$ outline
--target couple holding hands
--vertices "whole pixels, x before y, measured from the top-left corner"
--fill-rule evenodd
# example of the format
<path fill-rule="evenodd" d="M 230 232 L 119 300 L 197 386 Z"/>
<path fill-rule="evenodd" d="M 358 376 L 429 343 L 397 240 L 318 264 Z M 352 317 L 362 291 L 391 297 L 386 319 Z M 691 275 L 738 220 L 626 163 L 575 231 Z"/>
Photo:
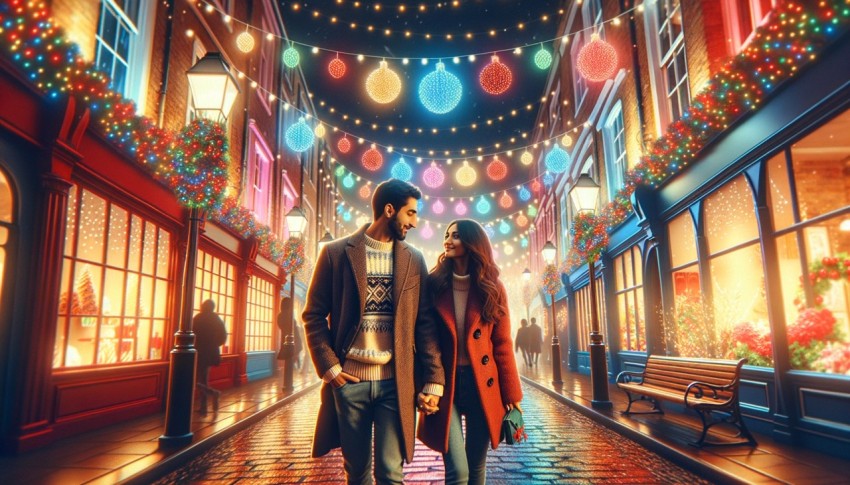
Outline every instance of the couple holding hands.
<path fill-rule="evenodd" d="M 342 447 L 347 484 L 372 484 L 372 452 L 374 443 L 374 472 L 377 483 L 403 483 L 403 461 L 412 462 L 415 434 L 425 445 L 443 454 L 446 484 L 485 483 L 487 449 L 499 445 L 502 421 L 507 411 L 520 408 L 522 393 L 512 346 L 506 292 L 500 280 L 489 239 L 480 223 L 467 219 L 450 222 L 443 239 L 444 250 L 430 274 L 421 253 L 403 241 L 408 231 L 417 226 L 419 189 L 406 182 L 394 178 L 377 185 L 372 198 L 373 221 L 353 234 L 327 243 L 318 255 L 302 316 L 310 355 L 324 384 L 311 455 L 318 457 L 337 447 Z M 462 431 L 461 417 L 466 416 L 466 440 Z"/>

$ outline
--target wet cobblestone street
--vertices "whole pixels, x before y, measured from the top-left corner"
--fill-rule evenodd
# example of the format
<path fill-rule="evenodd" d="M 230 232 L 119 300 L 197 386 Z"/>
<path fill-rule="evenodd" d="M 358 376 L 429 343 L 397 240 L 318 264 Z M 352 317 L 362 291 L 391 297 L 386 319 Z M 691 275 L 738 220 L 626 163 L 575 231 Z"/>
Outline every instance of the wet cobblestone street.
<path fill-rule="evenodd" d="M 496 484 L 537 483 L 611 483 L 622 484 L 679 483 L 697 484 L 711 483 L 585 417 L 537 389 L 525 385 L 523 405 L 529 441 L 517 446 L 502 445 L 488 455 L 488 483 Z M 187 483 L 245 484 L 250 483 L 313 483 L 344 484 L 343 461 L 339 450 L 319 459 L 309 458 L 312 432 L 318 407 L 319 388 L 316 387 L 259 423 L 216 446 L 181 468 L 161 478 L 156 484 Z M 443 469 L 441 457 L 417 441 L 416 455 L 413 463 L 405 466 L 405 483 L 418 484 L 442 483 Z"/>

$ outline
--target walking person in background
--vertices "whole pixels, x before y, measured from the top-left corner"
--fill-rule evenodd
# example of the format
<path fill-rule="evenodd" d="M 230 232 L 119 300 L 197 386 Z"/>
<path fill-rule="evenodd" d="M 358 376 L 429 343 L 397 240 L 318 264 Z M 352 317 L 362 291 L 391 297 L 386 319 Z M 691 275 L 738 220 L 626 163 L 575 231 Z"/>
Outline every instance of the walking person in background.
<path fill-rule="evenodd" d="M 323 380 L 321 403 L 312 448 L 312 457 L 318 457 L 341 445 L 347 484 L 372 484 L 372 453 L 374 448 L 374 474 L 378 483 L 403 483 L 403 460 L 413 461 L 416 407 L 435 409 L 445 381 L 436 334 L 438 325 L 429 294 L 426 290 L 427 270 L 422 254 L 404 241 L 408 231 L 416 226 L 420 192 L 414 185 L 391 178 L 375 187 L 372 202 L 374 221 L 349 236 L 327 243 L 320 251 L 309 287 L 303 317 L 308 349 L 318 374 Z M 420 390 L 414 379 L 414 361 L 424 384 Z"/>
<path fill-rule="evenodd" d="M 446 370 L 446 387 L 435 414 L 420 415 L 419 438 L 429 447 L 444 454 L 446 484 L 484 484 L 486 479 L 486 460 L 489 447 L 497 448 L 500 442 L 502 421 L 507 411 L 515 408 L 521 412 L 522 392 L 511 340 L 511 330 L 506 291 L 499 279 L 499 270 L 493 259 L 491 244 L 482 226 L 475 221 L 464 219 L 450 223 L 444 237 L 444 250 L 429 277 L 429 287 L 434 293 L 434 299 L 442 324 L 439 332 L 443 366 Z M 461 416 L 466 416 L 466 436 L 464 440 Z"/>
<path fill-rule="evenodd" d="M 213 411 L 217 413 L 219 406 L 220 391 L 209 387 L 209 367 L 218 365 L 221 361 L 220 346 L 226 342 L 227 336 L 226 327 L 219 315 L 214 312 L 216 302 L 208 299 L 201 304 L 201 311 L 193 319 L 193 331 L 195 335 L 195 346 L 197 354 L 196 379 L 196 386 L 200 393 L 200 413 L 206 416 L 208 398 L 212 399 Z"/>
<path fill-rule="evenodd" d="M 538 364 L 540 354 L 542 350 L 542 342 L 543 338 L 542 329 L 536 322 L 536 318 L 532 316 L 531 323 L 527 336 L 527 343 L 526 343 L 533 365 L 537 366 Z"/>
<path fill-rule="evenodd" d="M 525 365 L 530 367 L 531 363 L 530 356 L 528 349 L 528 322 L 524 317 L 521 321 L 521 327 L 517 330 L 515 340 L 515 348 L 514 352 L 521 351 Z"/>

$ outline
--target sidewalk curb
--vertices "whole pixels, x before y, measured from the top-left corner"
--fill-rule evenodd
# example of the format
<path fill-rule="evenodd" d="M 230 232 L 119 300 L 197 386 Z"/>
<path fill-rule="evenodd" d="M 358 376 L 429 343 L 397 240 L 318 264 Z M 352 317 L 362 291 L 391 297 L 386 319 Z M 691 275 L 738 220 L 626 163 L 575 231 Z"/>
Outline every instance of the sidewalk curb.
<path fill-rule="evenodd" d="M 227 427 L 185 447 L 164 459 L 132 476 L 116 483 L 123 485 L 147 485 L 162 477 L 168 473 L 177 469 L 203 453 L 239 432 L 255 424 L 283 406 L 309 392 L 321 384 L 321 380 L 303 388 L 283 398 L 263 409 Z"/>
<path fill-rule="evenodd" d="M 545 385 L 525 376 L 521 376 L 522 381 L 542 391 L 560 402 L 566 404 L 586 417 L 634 441 L 653 452 L 707 479 L 724 484 L 745 484 L 749 483 L 738 478 L 722 469 L 684 454 L 674 448 L 641 433 L 589 407 L 584 406 L 569 397 L 559 393 Z"/>

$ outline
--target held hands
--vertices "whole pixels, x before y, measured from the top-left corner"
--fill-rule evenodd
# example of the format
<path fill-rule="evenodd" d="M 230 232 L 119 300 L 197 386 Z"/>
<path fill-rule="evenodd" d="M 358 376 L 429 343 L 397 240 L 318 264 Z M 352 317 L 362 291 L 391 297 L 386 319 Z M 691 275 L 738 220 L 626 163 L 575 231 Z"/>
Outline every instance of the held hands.
<path fill-rule="evenodd" d="M 419 411 L 427 415 L 435 414 L 439 409 L 438 405 L 439 401 L 439 396 L 424 393 L 420 392 L 417 397 L 417 407 Z"/>
<path fill-rule="evenodd" d="M 340 372 L 334 379 L 330 381 L 330 382 L 334 388 L 339 388 L 350 382 L 356 383 L 360 382 L 360 379 L 356 377 L 345 372 Z"/>
<path fill-rule="evenodd" d="M 506 411 L 507 412 L 515 408 L 521 413 L 523 413 L 523 411 L 518 401 L 517 403 L 512 403 L 505 405 Z"/>

